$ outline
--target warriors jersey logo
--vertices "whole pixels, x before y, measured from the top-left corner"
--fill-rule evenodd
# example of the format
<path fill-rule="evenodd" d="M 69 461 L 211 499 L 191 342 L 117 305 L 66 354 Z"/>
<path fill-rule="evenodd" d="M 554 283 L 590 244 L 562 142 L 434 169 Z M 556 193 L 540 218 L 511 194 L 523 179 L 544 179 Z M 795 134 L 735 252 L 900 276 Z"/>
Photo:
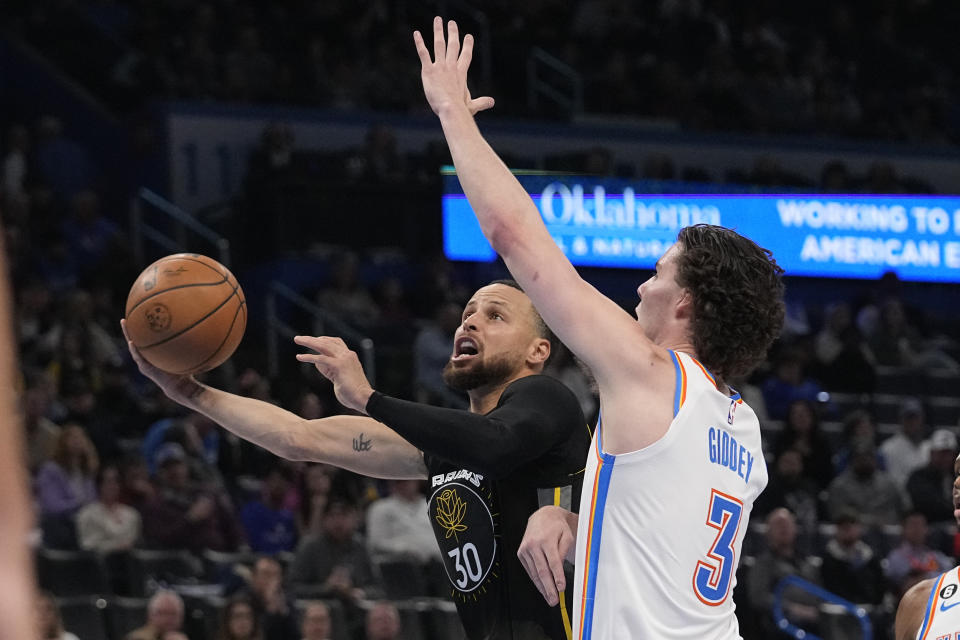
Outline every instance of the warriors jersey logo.
<path fill-rule="evenodd" d="M 497 578 L 496 563 L 497 544 L 494 518 L 488 504 L 489 492 L 480 487 L 483 496 L 474 487 L 458 482 L 448 482 L 437 488 L 429 499 L 430 514 L 436 538 L 440 547 L 447 575 L 455 589 L 454 594 L 465 600 L 471 592 L 482 593 L 484 584 L 489 578 Z"/>
<path fill-rule="evenodd" d="M 446 530 L 445 538 L 449 538 L 453 535 L 467 530 L 467 525 L 461 524 L 466 514 L 466 504 L 458 495 L 456 489 L 445 489 L 436 499 L 436 515 L 434 516 L 438 524 Z"/>

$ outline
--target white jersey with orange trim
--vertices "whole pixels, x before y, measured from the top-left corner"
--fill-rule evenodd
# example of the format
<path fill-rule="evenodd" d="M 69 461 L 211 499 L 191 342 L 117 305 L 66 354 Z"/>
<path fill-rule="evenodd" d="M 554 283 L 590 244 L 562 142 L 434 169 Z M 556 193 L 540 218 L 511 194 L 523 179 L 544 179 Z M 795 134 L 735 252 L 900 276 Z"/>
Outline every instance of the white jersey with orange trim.
<path fill-rule="evenodd" d="M 766 486 L 768 475 L 762 451 L 759 420 L 736 392 L 732 397 L 718 390 L 713 376 L 687 353 L 671 352 L 676 370 L 674 418 L 665 435 L 655 443 L 635 452 L 613 455 L 602 450 L 602 424 L 595 432 L 584 479 L 577 539 L 574 605 L 575 638 L 581 640 L 699 638 L 724 639 L 740 637 L 732 597 L 741 546 L 754 500 Z"/>
<path fill-rule="evenodd" d="M 917 640 L 960 640 L 960 608 L 956 608 L 960 603 L 960 567 L 955 567 L 940 576 L 934 583 L 929 596 L 923 622 L 917 634 Z"/>

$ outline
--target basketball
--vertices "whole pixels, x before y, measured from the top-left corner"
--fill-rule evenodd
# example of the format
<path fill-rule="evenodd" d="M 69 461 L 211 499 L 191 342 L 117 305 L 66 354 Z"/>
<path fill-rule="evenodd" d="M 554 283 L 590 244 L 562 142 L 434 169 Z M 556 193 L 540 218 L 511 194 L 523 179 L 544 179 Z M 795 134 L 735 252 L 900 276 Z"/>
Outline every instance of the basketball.
<path fill-rule="evenodd" d="M 209 370 L 223 363 L 234 351 L 241 341 L 246 325 L 247 313 L 244 295 L 238 281 L 226 267 L 215 260 L 199 254 L 181 253 L 160 258 L 142 272 L 131 287 L 126 304 L 125 319 L 128 336 L 144 358 L 153 365 L 167 372 L 177 374 L 194 374 Z"/>

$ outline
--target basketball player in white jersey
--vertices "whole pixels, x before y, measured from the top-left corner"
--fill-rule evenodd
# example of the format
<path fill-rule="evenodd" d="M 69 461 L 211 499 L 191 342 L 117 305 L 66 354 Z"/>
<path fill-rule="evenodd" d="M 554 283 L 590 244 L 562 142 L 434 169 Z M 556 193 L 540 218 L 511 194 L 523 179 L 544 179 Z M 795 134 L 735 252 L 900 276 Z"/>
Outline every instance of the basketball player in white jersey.
<path fill-rule="evenodd" d="M 784 314 L 782 272 L 767 251 L 729 229 L 701 224 L 681 230 L 677 242 L 658 260 L 656 274 L 640 286 L 635 319 L 581 278 L 550 235 L 530 197 L 482 137 L 473 117 L 476 112 L 494 106 L 491 97 L 471 98 L 466 81 L 474 40 L 467 34 L 461 51 L 457 25 L 451 21 L 445 38 L 443 21 L 434 19 L 432 57 L 419 32 L 414 34 L 427 101 L 438 115 L 464 191 L 488 240 L 532 299 L 549 326 L 592 371 L 599 386 L 601 417 L 588 459 L 580 518 L 559 508 L 535 513 L 518 555 L 548 601 L 554 604 L 565 587 L 561 561 L 576 538 L 573 638 L 739 638 L 732 596 L 739 553 L 753 502 L 767 482 L 757 417 L 725 381 L 759 364 L 781 327 Z"/>
<path fill-rule="evenodd" d="M 937 577 L 922 581 L 910 588 L 904 595 L 898 607 L 895 620 L 895 640 L 957 640 L 960 636 L 960 608 L 956 608 L 960 601 L 960 566 L 953 568 Z M 960 455 L 954 462 L 955 480 L 953 485 L 954 517 L 960 526 Z"/>

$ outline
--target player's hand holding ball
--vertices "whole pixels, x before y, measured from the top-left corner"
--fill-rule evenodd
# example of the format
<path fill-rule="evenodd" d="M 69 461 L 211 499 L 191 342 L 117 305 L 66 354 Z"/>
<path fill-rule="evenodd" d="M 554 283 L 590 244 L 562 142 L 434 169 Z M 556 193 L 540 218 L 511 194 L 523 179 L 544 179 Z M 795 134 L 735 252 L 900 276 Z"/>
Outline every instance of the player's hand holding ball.
<path fill-rule="evenodd" d="M 234 351 L 242 338 L 246 324 L 246 307 L 244 295 L 236 279 L 225 266 L 206 256 L 183 253 L 161 258 L 145 269 L 132 286 L 127 300 L 125 318 L 120 322 L 131 353 L 141 372 L 156 383 L 172 399 L 179 402 L 189 398 L 201 386 L 192 378 L 192 374 L 207 371 L 223 363 Z"/>

